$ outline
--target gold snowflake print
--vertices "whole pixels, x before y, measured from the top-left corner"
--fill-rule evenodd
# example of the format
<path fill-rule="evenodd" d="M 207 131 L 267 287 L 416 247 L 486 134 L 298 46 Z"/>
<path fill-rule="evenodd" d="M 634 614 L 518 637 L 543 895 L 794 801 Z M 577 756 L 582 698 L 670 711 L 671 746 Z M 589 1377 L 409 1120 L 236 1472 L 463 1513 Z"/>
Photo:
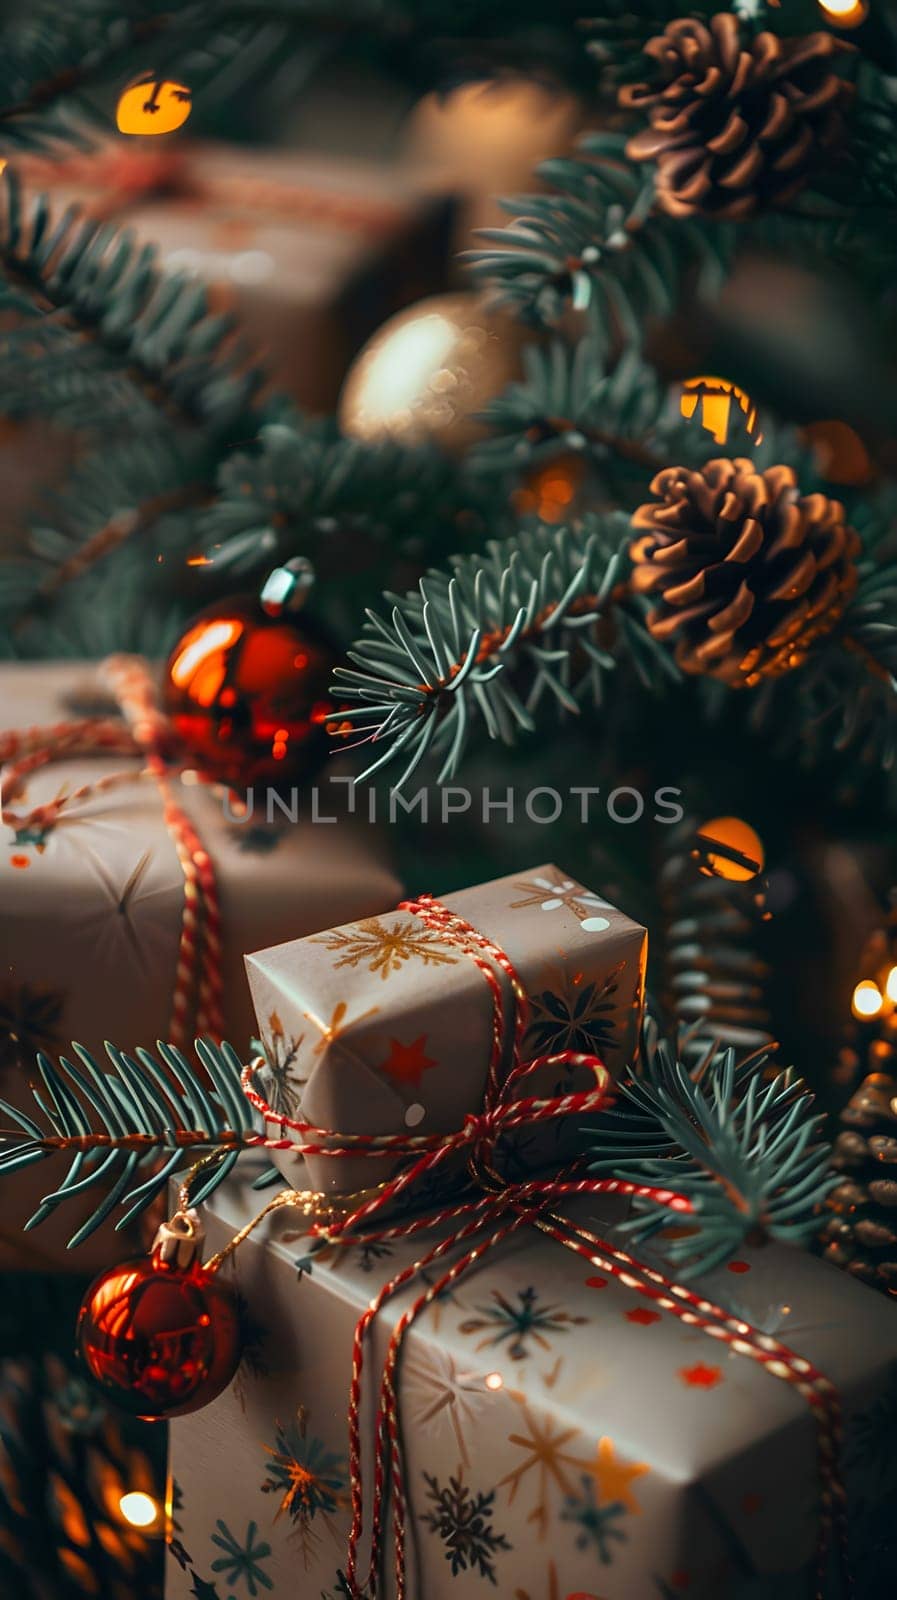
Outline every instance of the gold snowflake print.
<path fill-rule="evenodd" d="M 527 1517 L 527 1522 L 535 1525 L 540 1539 L 545 1537 L 551 1522 L 549 1498 L 552 1487 L 566 1497 L 573 1495 L 573 1487 L 568 1468 L 580 1473 L 592 1469 L 590 1461 L 570 1452 L 569 1447 L 580 1435 L 579 1428 L 560 1428 L 551 1414 L 534 1415 L 520 1396 L 525 1432 L 509 1434 L 509 1442 L 523 1452 L 523 1461 L 500 1480 L 499 1488 L 507 1486 L 509 1491 L 509 1504 L 513 1503 L 518 1490 L 531 1476 L 534 1481 L 535 1504 Z"/>
<path fill-rule="evenodd" d="M 376 973 L 384 980 L 411 961 L 419 961 L 425 965 L 456 964 L 457 958 L 444 945 L 437 933 L 397 919 L 389 926 L 383 918 L 372 917 L 346 929 L 335 930 L 312 941 L 322 943 L 331 951 L 341 953 L 335 968 L 366 966 L 369 972 Z"/>

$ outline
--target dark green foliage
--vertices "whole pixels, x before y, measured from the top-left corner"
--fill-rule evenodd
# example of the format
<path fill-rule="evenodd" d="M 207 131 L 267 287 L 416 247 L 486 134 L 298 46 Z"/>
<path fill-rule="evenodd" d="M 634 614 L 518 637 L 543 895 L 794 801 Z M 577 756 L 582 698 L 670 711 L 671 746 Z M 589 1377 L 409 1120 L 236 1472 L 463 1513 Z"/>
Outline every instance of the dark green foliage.
<path fill-rule="evenodd" d="M 685 1194 L 697 1208 L 693 1226 L 684 1235 L 660 1241 L 665 1254 L 683 1274 L 706 1272 L 724 1263 L 744 1242 L 770 1238 L 785 1243 L 804 1244 L 818 1230 L 818 1209 L 835 1180 L 829 1167 L 830 1149 L 821 1138 L 823 1118 L 815 1113 L 812 1096 L 788 1071 L 766 1078 L 762 1054 L 738 1067 L 734 1049 L 717 1050 L 690 1072 L 667 1042 L 658 1040 L 649 1026 L 640 1072 L 620 1085 L 618 1109 L 606 1116 L 592 1134 L 590 1170 Z M 640 1246 L 682 1218 L 665 1206 L 636 1200 L 636 1214 L 623 1226 Z"/>
<path fill-rule="evenodd" d="M 340 713 L 373 748 L 376 757 L 364 776 L 401 756 L 406 764 L 395 786 L 400 789 L 429 751 L 441 758 L 440 783 L 456 774 L 474 724 L 480 723 L 490 737 L 510 744 L 522 731 L 532 731 L 539 703 L 574 714 L 586 697 L 600 704 L 614 660 L 595 625 L 608 610 L 625 564 L 620 545 L 626 534 L 626 518 L 588 516 L 580 528 L 559 530 L 538 525 L 521 531 L 516 540 L 490 545 L 484 558 L 456 557 L 446 573 L 431 573 L 401 601 L 396 596 L 388 623 L 369 610 L 365 633 L 350 655 L 354 668 L 338 668 L 334 692 L 355 704 Z M 634 611 L 617 615 L 619 644 L 646 674 L 676 673 L 667 657 L 655 648 Z"/>
<path fill-rule="evenodd" d="M 467 252 L 476 279 L 487 285 L 514 314 L 534 324 L 555 323 L 569 307 L 587 312 L 592 329 L 617 330 L 628 343 L 637 344 L 644 338 L 647 318 L 671 313 L 678 303 L 686 272 L 693 275 L 704 292 L 713 293 L 722 283 L 731 258 L 732 230 L 721 227 L 711 231 L 691 222 L 674 221 L 654 213 L 653 177 L 625 159 L 623 135 L 596 133 L 581 138 L 578 155 L 546 161 L 537 170 L 551 192 L 514 197 L 501 203 L 516 219 L 506 228 L 479 231 L 495 248 Z"/>
<path fill-rule="evenodd" d="M 260 580 L 278 561 L 301 552 L 313 561 L 319 580 L 317 595 L 330 623 L 349 638 L 372 592 L 390 583 L 406 583 L 432 563 L 446 561 L 455 549 L 479 546 L 485 527 L 513 526 L 509 508 L 496 508 L 493 494 L 434 447 L 406 449 L 391 441 L 371 447 L 340 437 L 332 424 L 296 420 L 263 425 L 255 446 L 229 458 L 219 474 L 218 495 L 196 523 L 196 539 L 215 569 L 243 582 Z"/>
<path fill-rule="evenodd" d="M 57 1067 L 42 1051 L 36 1058 L 42 1086 L 33 1088 L 34 1099 L 48 1126 L 44 1128 L 16 1108 L 0 1101 L 1 1112 L 25 1137 L 4 1144 L 0 1157 L 0 1173 L 16 1171 L 42 1160 L 59 1148 L 58 1140 L 72 1140 L 75 1153 L 66 1178 L 56 1191 L 46 1197 L 25 1228 L 37 1226 L 59 1205 L 96 1187 L 98 1198 L 94 1211 L 69 1242 L 72 1249 L 90 1235 L 120 1202 L 128 1207 L 116 1226 L 121 1230 L 165 1190 L 172 1174 L 202 1154 L 221 1149 L 221 1160 L 201 1175 L 190 1196 L 196 1204 L 209 1195 L 227 1175 L 261 1123 L 240 1089 L 241 1062 L 231 1047 L 200 1040 L 195 1045 L 206 1083 L 178 1049 L 159 1043 L 159 1060 L 143 1048 L 130 1055 L 106 1044 L 111 1070 L 100 1065 L 84 1047 L 72 1046 L 78 1063 L 64 1056 Z"/>
<path fill-rule="evenodd" d="M 82 377 L 92 369 L 97 374 L 104 359 L 118 380 L 130 380 L 150 408 L 182 424 L 205 424 L 223 432 L 244 431 L 254 416 L 253 402 L 263 376 L 234 338 L 230 319 L 209 314 L 206 287 L 184 276 L 159 270 L 152 247 L 139 246 L 130 233 L 71 209 L 55 218 L 47 195 L 29 198 L 11 165 L 3 172 L 0 217 L 0 259 L 6 279 L 5 306 L 24 317 L 22 329 L 5 335 L 4 353 L 7 360 L 23 358 L 26 366 L 36 343 L 41 361 L 54 356 L 57 363 L 73 348 L 82 359 Z M 89 334 L 92 346 L 88 362 L 81 345 Z"/>
<path fill-rule="evenodd" d="M 651 477 L 670 462 L 695 467 L 721 453 L 719 445 L 697 420 L 682 418 L 679 386 L 666 384 L 638 350 L 630 347 L 615 361 L 608 356 L 606 336 L 599 333 L 586 335 L 571 346 L 556 339 L 545 345 L 529 345 L 523 353 L 524 380 L 510 385 L 484 412 L 493 436 L 472 450 L 472 469 L 482 474 L 517 475 L 567 451 L 584 456 L 607 495 L 630 507 L 647 496 Z M 732 455 L 751 454 L 762 465 L 786 458 L 803 468 L 802 482 L 809 481 L 811 462 L 791 431 L 764 417 L 762 445 L 755 445 L 744 432 L 742 412 L 734 405 L 726 451 Z"/>

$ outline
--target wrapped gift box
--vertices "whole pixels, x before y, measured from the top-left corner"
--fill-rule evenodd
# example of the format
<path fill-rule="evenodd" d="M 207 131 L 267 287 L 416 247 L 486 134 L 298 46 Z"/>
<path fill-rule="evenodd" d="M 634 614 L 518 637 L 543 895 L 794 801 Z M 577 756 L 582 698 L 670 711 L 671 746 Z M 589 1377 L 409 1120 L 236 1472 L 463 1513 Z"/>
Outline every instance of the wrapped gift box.
<path fill-rule="evenodd" d="M 32 1110 L 27 1081 L 38 1048 L 57 1053 L 75 1040 L 98 1052 L 107 1038 L 126 1049 L 167 1037 L 185 886 L 175 849 L 164 824 L 160 798 L 153 783 L 135 782 L 75 805 L 43 839 L 17 840 L 6 826 L 0 856 L 0 1095 Z M 305 935 L 329 924 L 335 914 L 363 916 L 397 899 L 399 887 L 370 828 L 342 821 L 334 825 L 314 824 L 307 803 L 298 823 L 269 827 L 255 815 L 243 823 L 230 820 L 220 795 L 201 785 L 178 785 L 178 797 L 195 821 L 216 868 L 224 929 L 223 968 L 226 1036 L 236 1049 L 248 1052 L 254 1021 L 243 965 L 243 952 L 268 942 Z M 97 676 L 88 665 L 71 664 L 5 665 L 0 671 L 0 728 L 29 728 L 96 712 Z M 105 757 L 55 763 L 31 776 L 19 812 L 112 771 L 139 770 L 139 760 Z M 45 1194 L 53 1187 L 48 1165 L 23 1175 L 22 1184 Z M 46 1252 L 67 1226 L 65 1218 L 42 1229 L 34 1249 Z M 323 790 L 320 815 L 337 815 Z"/>
<path fill-rule="evenodd" d="M 271 1067 L 266 1095 L 273 1110 L 295 1117 L 297 1110 L 319 1127 L 345 1133 L 450 1132 L 482 1104 L 492 1036 L 491 995 L 474 963 L 407 911 L 393 910 L 293 943 L 247 956 L 247 969 L 260 1032 Z M 551 864 L 444 897 L 444 904 L 501 946 L 512 961 L 530 999 L 530 1022 L 522 1049 L 529 1058 L 569 1049 L 596 1054 L 616 1076 L 636 1051 L 643 993 L 647 936 L 643 928 Z M 313 1186 L 349 1190 L 382 1179 L 392 1169 L 387 1159 L 308 1157 Z M 528 1080 L 526 1093 L 554 1093 L 559 1071 L 548 1068 L 541 1082 Z M 563 1087 L 587 1090 L 595 1081 L 587 1069 L 572 1069 Z M 290 1176 L 295 1158 L 288 1154 L 278 1159 Z"/>
<path fill-rule="evenodd" d="M 493 1251 L 414 1323 L 400 1367 L 399 1395 L 410 1497 L 409 1600 L 445 1600 L 496 1593 L 504 1600 L 808 1600 L 812 1596 L 819 1486 L 815 1420 L 806 1400 L 755 1362 L 662 1311 L 534 1230 Z M 420 1253 L 420 1240 L 314 1256 L 310 1272 L 296 1273 L 305 1252 L 286 1211 L 270 1217 L 231 1259 L 246 1310 L 248 1345 L 235 1385 L 206 1410 L 172 1423 L 172 1524 L 166 1600 L 229 1596 L 252 1569 L 258 1594 L 340 1600 L 348 1520 L 346 1412 L 354 1325 L 380 1285 Z M 856 1600 L 884 1600 L 897 1565 L 893 1518 L 897 1319 L 895 1306 L 810 1255 L 773 1245 L 751 1250 L 698 1285 L 732 1313 L 789 1344 L 829 1376 L 843 1400 Z M 260 1208 L 250 1166 L 240 1183 L 223 1186 L 206 1209 L 209 1253 L 222 1247 Z M 374 1326 L 371 1373 L 377 1373 L 395 1320 L 421 1289 L 418 1282 L 382 1309 Z M 587 1203 L 578 1215 L 606 1234 L 615 1202 Z M 365 1436 L 373 1435 L 373 1380 L 366 1393 Z M 394 1596 L 388 1539 L 384 1599 Z"/>
<path fill-rule="evenodd" d="M 233 310 L 254 354 L 265 362 L 275 384 L 312 412 L 332 412 L 348 365 L 357 350 L 391 313 L 442 287 L 449 249 L 450 206 L 427 194 L 421 180 L 398 165 L 356 162 L 301 152 L 258 151 L 186 140 L 159 148 L 156 139 L 110 141 L 88 156 L 76 155 L 59 162 L 28 156 L 15 163 L 31 192 L 48 189 L 59 214 L 70 203 L 133 230 L 141 243 L 155 243 L 162 268 L 199 277 L 209 285 L 216 310 Z"/>

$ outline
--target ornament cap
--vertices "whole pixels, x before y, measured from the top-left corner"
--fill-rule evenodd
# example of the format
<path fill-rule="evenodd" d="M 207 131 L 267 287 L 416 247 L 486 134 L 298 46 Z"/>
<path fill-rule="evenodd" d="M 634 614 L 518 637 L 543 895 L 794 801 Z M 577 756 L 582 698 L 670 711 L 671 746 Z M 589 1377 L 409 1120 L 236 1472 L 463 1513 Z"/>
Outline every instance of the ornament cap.
<path fill-rule="evenodd" d="M 260 593 L 261 604 L 267 615 L 278 616 L 285 611 L 297 611 L 303 606 L 315 581 L 314 568 L 307 558 L 299 556 L 272 570 L 265 582 Z"/>
<path fill-rule="evenodd" d="M 159 1227 L 154 1239 L 151 1253 L 153 1258 L 184 1270 L 200 1259 L 205 1233 L 198 1214 L 194 1209 L 180 1211 Z"/>

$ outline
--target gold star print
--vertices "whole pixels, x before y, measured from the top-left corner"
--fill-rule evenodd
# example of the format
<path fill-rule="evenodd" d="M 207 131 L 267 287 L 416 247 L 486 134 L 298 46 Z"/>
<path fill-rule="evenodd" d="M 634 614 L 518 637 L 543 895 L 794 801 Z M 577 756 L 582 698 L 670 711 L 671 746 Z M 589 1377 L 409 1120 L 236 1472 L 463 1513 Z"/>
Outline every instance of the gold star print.
<path fill-rule="evenodd" d="M 603 1436 L 598 1443 L 597 1461 L 592 1469 L 601 1501 L 608 1503 L 619 1502 L 633 1514 L 640 1514 L 641 1508 L 629 1487 L 632 1482 L 650 1471 L 648 1465 L 640 1463 L 627 1463 L 616 1456 L 612 1439 Z"/>
<path fill-rule="evenodd" d="M 418 1038 L 406 1045 L 396 1038 L 389 1038 L 390 1054 L 386 1061 L 382 1063 L 379 1070 L 387 1075 L 397 1083 L 411 1084 L 416 1088 L 420 1087 L 424 1071 L 438 1066 L 437 1060 L 426 1055 L 426 1034 L 421 1034 Z"/>

